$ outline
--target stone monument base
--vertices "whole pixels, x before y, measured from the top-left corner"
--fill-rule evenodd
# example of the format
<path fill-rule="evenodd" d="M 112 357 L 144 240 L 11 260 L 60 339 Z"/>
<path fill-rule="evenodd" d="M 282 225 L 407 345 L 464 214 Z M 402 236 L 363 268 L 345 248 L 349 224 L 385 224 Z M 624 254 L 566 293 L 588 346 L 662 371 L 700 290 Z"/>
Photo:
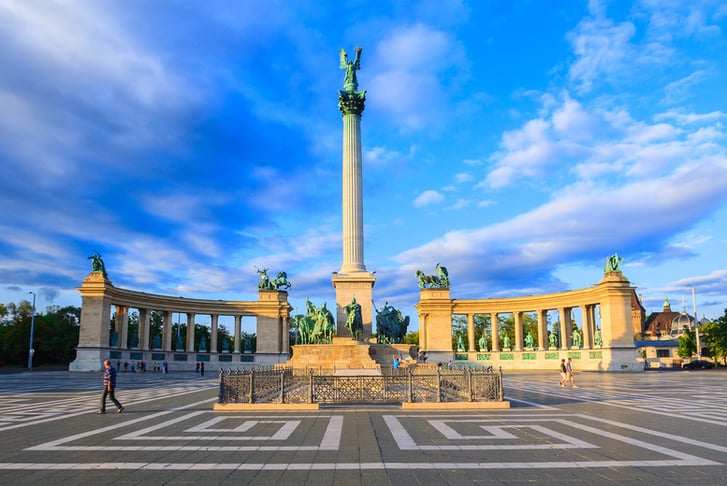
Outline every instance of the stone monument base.
<path fill-rule="evenodd" d="M 348 369 L 362 369 L 377 370 L 381 367 L 370 355 L 370 344 L 343 337 L 344 338 L 334 338 L 332 344 L 319 344 L 297 345 L 292 346 L 293 355 L 284 365 L 295 368 Z"/>

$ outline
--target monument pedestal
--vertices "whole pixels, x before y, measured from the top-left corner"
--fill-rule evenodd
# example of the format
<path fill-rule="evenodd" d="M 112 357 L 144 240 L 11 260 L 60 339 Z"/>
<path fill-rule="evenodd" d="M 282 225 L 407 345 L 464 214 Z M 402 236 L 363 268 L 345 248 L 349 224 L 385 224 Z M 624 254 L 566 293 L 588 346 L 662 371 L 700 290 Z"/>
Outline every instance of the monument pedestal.
<path fill-rule="evenodd" d="M 346 337 L 351 338 L 351 333 L 345 326 L 347 318 L 346 313 L 346 306 L 350 304 L 354 297 L 361 308 L 361 314 L 363 325 L 363 329 L 360 338 L 365 339 L 372 336 L 372 323 L 373 319 L 372 290 L 376 279 L 373 273 L 362 271 L 363 272 L 341 273 L 333 273 L 332 282 L 336 292 L 336 314 L 337 336 Z"/>
<path fill-rule="evenodd" d="M 332 344 L 308 344 L 292 346 L 293 355 L 284 365 L 295 368 L 348 369 L 380 369 L 379 364 L 370 357 L 370 344 L 343 337 L 335 337 Z"/>

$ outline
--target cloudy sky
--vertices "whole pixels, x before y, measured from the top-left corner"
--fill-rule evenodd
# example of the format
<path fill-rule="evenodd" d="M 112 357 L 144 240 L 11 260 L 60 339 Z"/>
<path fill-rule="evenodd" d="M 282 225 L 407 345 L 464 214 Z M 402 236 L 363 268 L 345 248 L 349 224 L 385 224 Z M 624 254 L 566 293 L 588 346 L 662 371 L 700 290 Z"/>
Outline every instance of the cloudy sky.
<path fill-rule="evenodd" d="M 519 296 L 587 287 L 601 280 L 605 258 L 615 252 L 624 258 L 623 271 L 642 296 L 647 312 L 660 310 L 666 295 L 674 308 L 692 310 L 690 283 L 695 286 L 699 316 L 719 317 L 727 306 L 727 5 L 721 0 L 574 1 L 300 1 L 264 0 L 219 1 L 3 0 L 0 11 L 0 302 L 18 302 L 36 291 L 40 310 L 49 305 L 81 305 L 77 288 L 90 270 L 89 254 L 101 253 L 114 286 L 194 298 L 255 300 L 259 266 L 289 273 L 291 303 L 300 311 L 305 300 L 336 302 L 330 276 L 341 265 L 341 116 L 336 103 L 344 72 L 339 69 L 339 48 L 363 47 L 358 82 L 368 95 L 363 121 L 365 264 L 378 274 L 373 297 L 379 308 L 386 300 L 416 320 L 417 268 L 431 274 L 438 262 L 449 268 L 454 298 Z"/>

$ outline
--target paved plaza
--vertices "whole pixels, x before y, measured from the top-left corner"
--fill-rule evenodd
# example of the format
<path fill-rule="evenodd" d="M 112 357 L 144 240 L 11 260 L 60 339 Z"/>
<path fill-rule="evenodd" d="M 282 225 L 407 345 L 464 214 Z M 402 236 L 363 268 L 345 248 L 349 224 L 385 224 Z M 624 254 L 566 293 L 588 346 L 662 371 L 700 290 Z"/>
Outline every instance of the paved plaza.
<path fill-rule="evenodd" d="M 104 485 L 145 484 L 346 484 L 404 485 L 423 484 L 609 484 L 710 485 L 727 483 L 727 373 L 720 370 L 631 373 L 577 373 L 578 389 L 558 387 L 558 373 L 505 373 L 505 396 L 511 403 L 510 410 L 410 412 L 391 406 L 330 407 L 314 412 L 213 412 L 217 392 L 216 375 L 208 372 L 204 378 L 192 373 L 120 373 L 117 396 L 126 408 L 123 413 L 96 414 L 101 393 L 100 373 L 28 372 L 0 376 L 0 484 Z"/>

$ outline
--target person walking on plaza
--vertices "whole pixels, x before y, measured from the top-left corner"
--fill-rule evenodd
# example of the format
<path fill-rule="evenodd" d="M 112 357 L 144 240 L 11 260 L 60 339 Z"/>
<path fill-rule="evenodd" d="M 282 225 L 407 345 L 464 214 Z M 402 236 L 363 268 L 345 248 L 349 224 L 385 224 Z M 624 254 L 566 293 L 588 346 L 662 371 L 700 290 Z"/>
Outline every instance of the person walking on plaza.
<path fill-rule="evenodd" d="M 572 358 L 569 357 L 567 362 L 566 364 L 567 378 L 566 382 L 569 381 L 571 382 L 573 388 L 578 388 L 575 383 L 574 377 L 574 373 L 572 363 Z"/>
<path fill-rule="evenodd" d="M 566 364 L 565 359 L 561 359 L 560 368 L 560 375 L 561 379 L 559 384 L 561 388 L 566 386 L 567 379 L 568 377 L 567 368 Z"/>
<path fill-rule="evenodd" d="M 104 387 L 101 403 L 101 407 L 97 413 L 100 414 L 105 414 L 106 402 L 107 395 L 111 400 L 117 408 L 117 413 L 121 413 L 124 409 L 121 403 L 116 399 L 114 394 L 116 385 L 117 372 L 108 359 L 104 361 L 105 370 L 102 376 Z"/>

